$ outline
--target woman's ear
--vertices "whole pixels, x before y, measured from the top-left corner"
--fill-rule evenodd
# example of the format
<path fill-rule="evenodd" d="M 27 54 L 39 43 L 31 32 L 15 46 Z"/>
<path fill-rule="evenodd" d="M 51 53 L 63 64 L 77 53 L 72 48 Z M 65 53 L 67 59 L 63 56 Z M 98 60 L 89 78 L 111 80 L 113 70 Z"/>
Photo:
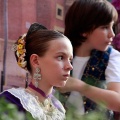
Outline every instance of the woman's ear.
<path fill-rule="evenodd" d="M 39 64 L 38 59 L 38 55 L 36 54 L 32 54 L 30 57 L 30 64 L 35 67 L 37 67 Z"/>

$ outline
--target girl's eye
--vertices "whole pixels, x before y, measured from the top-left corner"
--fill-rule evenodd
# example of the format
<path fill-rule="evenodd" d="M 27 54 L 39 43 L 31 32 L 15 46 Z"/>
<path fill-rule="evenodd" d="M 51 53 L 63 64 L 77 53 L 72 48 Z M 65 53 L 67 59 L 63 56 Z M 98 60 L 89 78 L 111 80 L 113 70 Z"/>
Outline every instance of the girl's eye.
<path fill-rule="evenodd" d="M 63 56 L 59 56 L 58 59 L 58 60 L 62 60 L 63 58 Z"/>

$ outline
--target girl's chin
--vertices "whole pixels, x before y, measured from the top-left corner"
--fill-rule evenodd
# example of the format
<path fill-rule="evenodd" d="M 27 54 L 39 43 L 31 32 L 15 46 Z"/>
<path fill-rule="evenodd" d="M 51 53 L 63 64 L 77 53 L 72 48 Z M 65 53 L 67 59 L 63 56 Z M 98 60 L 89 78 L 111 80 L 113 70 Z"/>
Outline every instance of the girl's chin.
<path fill-rule="evenodd" d="M 65 86 L 67 81 L 61 81 L 63 82 L 59 83 L 60 84 L 56 86 L 58 87 L 64 87 Z"/>

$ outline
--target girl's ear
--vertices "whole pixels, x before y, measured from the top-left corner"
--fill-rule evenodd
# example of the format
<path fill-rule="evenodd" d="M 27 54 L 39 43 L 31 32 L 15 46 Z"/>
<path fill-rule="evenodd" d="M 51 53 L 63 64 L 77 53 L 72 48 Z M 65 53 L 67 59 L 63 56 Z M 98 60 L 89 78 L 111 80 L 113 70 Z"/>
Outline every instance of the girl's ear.
<path fill-rule="evenodd" d="M 36 54 L 32 54 L 30 57 L 30 63 L 33 67 L 37 67 L 39 64 L 38 59 L 38 55 Z"/>

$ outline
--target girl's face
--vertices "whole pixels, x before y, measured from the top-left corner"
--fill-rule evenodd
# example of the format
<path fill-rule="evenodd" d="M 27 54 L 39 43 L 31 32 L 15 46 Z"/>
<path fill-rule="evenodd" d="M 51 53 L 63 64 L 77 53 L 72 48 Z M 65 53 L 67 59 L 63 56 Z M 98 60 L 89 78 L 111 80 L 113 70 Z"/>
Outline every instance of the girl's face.
<path fill-rule="evenodd" d="M 70 75 L 70 70 L 72 70 L 73 66 L 72 68 L 71 61 L 73 57 L 73 51 L 72 46 L 70 42 L 67 38 L 58 38 L 58 40 L 53 40 L 49 42 L 49 48 L 48 50 L 43 57 L 39 57 L 39 67 L 41 70 L 42 80 L 40 81 L 43 81 L 45 85 L 47 85 L 49 87 L 53 86 L 60 87 L 64 86 L 66 82 Z"/>
<path fill-rule="evenodd" d="M 87 36 L 87 41 L 86 41 L 88 44 L 92 49 L 96 49 L 101 51 L 105 51 L 111 43 L 113 39 L 113 38 L 115 35 L 113 31 L 113 26 L 114 22 L 113 21 L 107 25 L 101 26 L 97 28 L 91 33 Z"/>

